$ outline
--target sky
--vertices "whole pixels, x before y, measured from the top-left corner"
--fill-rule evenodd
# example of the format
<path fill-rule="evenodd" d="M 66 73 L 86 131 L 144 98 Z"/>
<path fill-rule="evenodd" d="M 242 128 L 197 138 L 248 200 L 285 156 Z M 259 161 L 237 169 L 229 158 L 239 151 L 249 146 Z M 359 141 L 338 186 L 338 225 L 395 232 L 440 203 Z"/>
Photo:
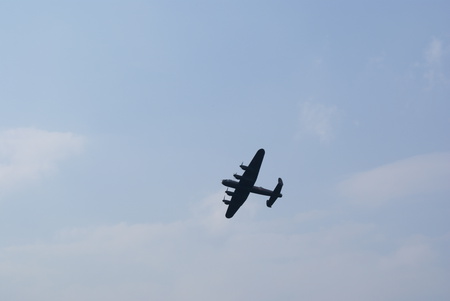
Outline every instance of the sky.
<path fill-rule="evenodd" d="M 262 300 L 357 301 L 450 300 L 450 135 L 450 2 L 446 1 L 136 1 L 4 1 L 0 3 L 0 299 L 9 301 L 104 300 Z M 229 178 L 262 147 L 267 152 L 256 184 L 273 190 L 279 177 L 284 178 L 283 196 L 269 209 L 264 205 L 267 197 L 252 195 L 231 220 L 225 218 L 223 179 Z"/>

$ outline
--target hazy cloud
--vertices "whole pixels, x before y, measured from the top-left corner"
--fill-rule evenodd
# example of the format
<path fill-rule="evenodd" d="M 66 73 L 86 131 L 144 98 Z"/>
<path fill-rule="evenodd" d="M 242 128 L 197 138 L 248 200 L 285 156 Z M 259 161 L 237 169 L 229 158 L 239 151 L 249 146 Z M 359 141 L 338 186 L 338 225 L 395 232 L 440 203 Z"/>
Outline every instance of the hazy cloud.
<path fill-rule="evenodd" d="M 53 132 L 31 128 L 18 128 L 0 131 L 0 189 L 4 190 L 13 188 L 22 183 L 31 180 L 35 180 L 39 178 L 43 175 L 56 169 L 58 162 L 68 157 L 81 151 L 83 144 L 83 138 L 77 135 L 71 133 L 57 132 Z"/>
<path fill-rule="evenodd" d="M 450 82 L 446 75 L 444 71 L 444 67 L 447 59 L 447 55 L 449 51 L 446 49 L 443 41 L 437 38 L 433 38 L 425 52 L 425 66 L 426 70 L 424 76 L 428 81 L 430 85 L 441 84 L 449 84 Z"/>
<path fill-rule="evenodd" d="M 368 171 L 359 173 L 352 176 L 340 183 L 338 187 L 342 194 L 353 202 L 369 204 L 379 204 L 389 200 L 396 199 L 417 194 L 434 192 L 450 189 L 450 153 L 432 153 L 413 157 L 382 166 Z"/>
<path fill-rule="evenodd" d="M 311 135 L 316 137 L 322 142 L 327 142 L 331 141 L 334 136 L 335 127 L 336 127 L 339 115 L 339 112 L 336 106 L 328 106 L 321 104 L 316 104 L 308 102 L 303 102 L 305 103 L 300 104 L 299 125 L 299 136 L 307 135 Z"/>
<path fill-rule="evenodd" d="M 425 53 L 426 60 L 428 64 L 437 64 L 441 63 L 441 61 L 443 54 L 443 48 L 442 41 L 434 37 Z"/>
<path fill-rule="evenodd" d="M 210 231 L 209 226 L 217 227 L 216 209 L 202 203 L 196 205 L 206 215 L 203 219 L 193 218 L 171 223 L 120 224 L 88 228 L 71 229 L 60 232 L 51 242 L 9 247 L 0 249 L 0 297 L 8 296 L 10 300 L 106 300 L 144 300 L 153 299 L 176 300 L 240 300 L 253 298 L 259 300 L 273 300 L 280 297 L 284 300 L 298 300 L 303 298 L 313 301 L 330 300 L 409 300 L 413 298 L 430 296 L 430 291 L 445 293 L 446 283 L 431 283 L 430 279 L 441 278 L 445 276 L 438 266 L 441 255 L 429 239 L 424 238 L 419 241 L 401 242 L 390 250 L 375 252 L 373 247 L 380 243 L 380 235 L 375 225 L 352 223 L 340 223 L 307 232 L 286 232 L 285 229 L 301 226 L 306 222 L 287 219 L 266 222 L 227 220 L 222 215 L 220 219 L 226 221 L 219 231 Z"/>

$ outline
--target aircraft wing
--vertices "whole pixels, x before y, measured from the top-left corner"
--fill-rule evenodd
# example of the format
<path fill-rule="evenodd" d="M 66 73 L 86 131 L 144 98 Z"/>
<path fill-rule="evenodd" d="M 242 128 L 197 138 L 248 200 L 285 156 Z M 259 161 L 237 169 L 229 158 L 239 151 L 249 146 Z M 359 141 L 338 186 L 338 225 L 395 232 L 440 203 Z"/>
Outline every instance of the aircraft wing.
<path fill-rule="evenodd" d="M 245 170 L 240 181 L 240 185 L 246 186 L 249 189 L 254 185 L 257 179 L 259 172 L 265 153 L 264 149 L 259 149 L 248 166 L 241 165 L 241 168 Z"/>
<path fill-rule="evenodd" d="M 249 195 L 250 192 L 244 189 L 238 188 L 234 191 L 234 192 L 230 201 L 228 201 L 228 207 L 225 215 L 227 219 L 228 218 L 231 218 L 238 210 L 246 200 Z"/>

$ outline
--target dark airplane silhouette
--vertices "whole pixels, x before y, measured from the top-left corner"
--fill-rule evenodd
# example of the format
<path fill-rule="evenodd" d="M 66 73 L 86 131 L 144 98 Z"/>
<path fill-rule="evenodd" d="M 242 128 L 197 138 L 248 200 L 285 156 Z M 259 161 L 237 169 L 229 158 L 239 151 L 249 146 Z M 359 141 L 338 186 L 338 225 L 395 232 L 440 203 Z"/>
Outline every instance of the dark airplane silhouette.
<path fill-rule="evenodd" d="M 225 197 L 223 201 L 228 207 L 225 215 L 228 219 L 232 217 L 247 199 L 250 193 L 254 193 L 262 195 L 271 196 L 266 202 L 267 207 L 271 207 L 278 197 L 282 197 L 281 191 L 283 184 L 282 178 L 278 178 L 278 183 L 276 187 L 273 191 L 260 187 L 254 186 L 258 176 L 259 172 L 265 153 L 264 149 L 259 149 L 248 166 L 241 164 L 240 166 L 244 171 L 243 175 L 234 174 L 234 176 L 238 181 L 226 179 L 222 181 L 222 185 L 236 189 L 233 191 L 229 191 L 227 187 L 226 194 L 232 197 L 231 200 L 226 200 Z"/>

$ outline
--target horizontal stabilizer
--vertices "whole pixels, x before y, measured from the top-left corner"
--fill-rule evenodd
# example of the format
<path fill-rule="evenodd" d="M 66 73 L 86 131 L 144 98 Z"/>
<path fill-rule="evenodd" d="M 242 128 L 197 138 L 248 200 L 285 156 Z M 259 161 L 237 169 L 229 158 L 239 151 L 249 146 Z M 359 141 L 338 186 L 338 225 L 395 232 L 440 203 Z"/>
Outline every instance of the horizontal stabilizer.
<path fill-rule="evenodd" d="M 281 178 L 279 178 L 278 181 L 278 183 L 268 201 L 267 199 L 266 203 L 267 207 L 271 208 L 274 203 L 277 199 L 278 197 L 282 197 L 281 190 L 283 186 L 283 182 Z"/>

